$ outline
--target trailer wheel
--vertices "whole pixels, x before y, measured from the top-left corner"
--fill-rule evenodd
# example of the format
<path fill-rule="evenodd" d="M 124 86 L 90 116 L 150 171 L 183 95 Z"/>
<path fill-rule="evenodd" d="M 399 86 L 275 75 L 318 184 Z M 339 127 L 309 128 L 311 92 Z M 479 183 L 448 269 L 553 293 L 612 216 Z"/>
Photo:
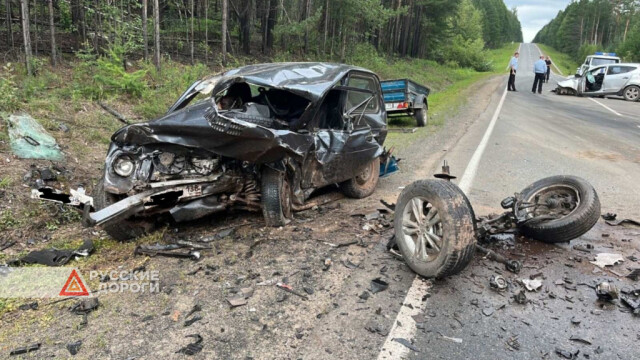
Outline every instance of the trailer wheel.
<path fill-rule="evenodd" d="M 142 220 L 138 221 L 124 220 L 115 224 L 103 226 L 103 230 L 110 236 L 116 240 L 121 241 L 126 241 L 134 239 L 147 233 L 153 230 L 155 224 Z M 121 200 L 118 196 L 107 192 L 104 189 L 104 176 L 96 185 L 93 190 L 92 194 L 94 201 L 94 206 L 97 211 L 109 206 Z"/>
<path fill-rule="evenodd" d="M 414 117 L 416 120 L 418 128 L 419 127 L 423 127 L 427 125 L 428 119 L 428 111 L 426 103 L 423 103 L 423 107 L 415 111 Z"/>
<path fill-rule="evenodd" d="M 443 180 L 420 180 L 409 185 L 402 192 L 397 201 L 394 223 L 396 241 L 405 261 L 411 269 L 423 277 L 432 278 L 441 278 L 456 274 L 466 267 L 473 257 L 476 241 L 473 211 L 463 192 L 453 183 Z"/>

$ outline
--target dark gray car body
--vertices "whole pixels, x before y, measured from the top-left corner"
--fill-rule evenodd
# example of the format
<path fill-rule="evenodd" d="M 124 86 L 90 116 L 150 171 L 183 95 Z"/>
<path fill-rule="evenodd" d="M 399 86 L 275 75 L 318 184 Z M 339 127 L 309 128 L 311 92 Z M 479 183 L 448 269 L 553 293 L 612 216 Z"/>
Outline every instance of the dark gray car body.
<path fill-rule="evenodd" d="M 147 206 L 138 206 L 137 213 L 160 207 L 174 214 L 191 202 L 215 196 L 216 212 L 240 204 L 255 211 L 255 203 L 247 205 L 246 193 L 248 188 L 255 190 L 261 167 L 266 166 L 286 173 L 290 180 L 295 204 L 301 205 L 315 189 L 355 177 L 366 166 L 383 153 L 382 145 L 387 134 L 385 110 L 378 77 L 366 69 L 340 64 L 318 63 L 279 63 L 246 66 L 200 80 L 189 87 L 164 116 L 156 120 L 125 126 L 114 134 L 105 162 L 104 191 L 123 199 L 144 192 L 162 191 L 162 200 L 146 197 Z M 260 91 L 245 102 L 244 109 L 220 110 L 217 101 L 233 87 L 244 83 Z M 257 110 L 272 117 L 274 126 L 265 126 L 242 120 L 242 113 Z M 135 169 L 131 176 L 123 177 L 114 172 L 114 161 L 123 157 L 134 161 Z M 346 103 L 356 92 L 369 99 L 360 110 L 349 112 Z M 187 193 L 183 188 L 177 196 L 167 196 L 173 187 L 186 185 L 199 187 L 196 191 Z M 189 220 L 206 215 L 208 211 L 192 212 L 184 216 L 173 216 L 177 220 Z M 372 89 L 361 89 L 349 85 L 359 79 L 375 85 Z M 105 210 L 100 217 L 92 216 L 94 223 L 105 223 Z M 196 96 L 203 94 L 211 96 L 192 103 Z M 117 218 L 110 215 L 108 221 Z"/>

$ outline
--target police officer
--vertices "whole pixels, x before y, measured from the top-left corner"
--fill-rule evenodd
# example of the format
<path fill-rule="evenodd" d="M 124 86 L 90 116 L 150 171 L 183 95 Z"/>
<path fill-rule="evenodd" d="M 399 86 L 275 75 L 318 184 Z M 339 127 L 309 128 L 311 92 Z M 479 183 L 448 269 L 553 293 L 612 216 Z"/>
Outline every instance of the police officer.
<path fill-rule="evenodd" d="M 535 95 L 536 91 L 536 87 L 539 94 L 543 93 L 542 92 L 542 85 L 545 80 L 546 70 L 547 72 L 547 66 L 544 60 L 544 56 L 541 55 L 538 61 L 534 62 L 534 69 L 535 77 L 532 89 L 532 91 Z"/>

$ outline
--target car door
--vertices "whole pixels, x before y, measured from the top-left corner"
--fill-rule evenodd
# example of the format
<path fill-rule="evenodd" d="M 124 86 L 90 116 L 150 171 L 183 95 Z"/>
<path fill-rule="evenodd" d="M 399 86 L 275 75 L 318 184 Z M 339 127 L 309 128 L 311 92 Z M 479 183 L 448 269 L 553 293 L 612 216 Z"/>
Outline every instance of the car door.
<path fill-rule="evenodd" d="M 603 92 L 604 77 L 606 77 L 607 66 L 599 66 L 588 71 L 584 74 L 584 78 L 581 84 L 581 89 L 583 93 L 588 94 L 597 94 Z"/>
<path fill-rule="evenodd" d="M 629 80 L 632 71 L 636 69 L 636 67 L 630 66 L 613 65 L 609 65 L 605 78 L 604 85 L 604 92 L 611 93 L 618 93 L 626 84 Z"/>
<path fill-rule="evenodd" d="M 315 133 L 315 166 L 316 170 L 308 174 L 306 183 L 310 183 L 314 187 L 318 187 L 347 180 L 354 177 L 376 157 L 380 155 L 382 148 L 378 141 L 380 132 L 376 125 L 384 126 L 384 122 L 379 120 L 385 118 L 384 107 L 381 100 L 381 90 L 378 78 L 371 74 L 354 71 L 348 74 L 339 86 L 332 92 L 339 92 L 339 101 L 338 105 L 341 121 L 329 121 L 326 127 L 321 126 Z"/>

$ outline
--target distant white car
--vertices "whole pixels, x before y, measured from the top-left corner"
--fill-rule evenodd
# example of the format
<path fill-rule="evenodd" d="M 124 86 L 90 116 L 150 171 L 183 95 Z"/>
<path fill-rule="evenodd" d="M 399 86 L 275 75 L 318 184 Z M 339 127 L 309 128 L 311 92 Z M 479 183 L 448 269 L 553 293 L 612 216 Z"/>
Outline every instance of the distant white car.
<path fill-rule="evenodd" d="M 557 87 L 554 91 L 560 95 L 595 96 L 604 96 L 609 95 L 622 96 L 629 101 L 638 101 L 640 98 L 640 64 L 634 63 L 617 63 L 593 67 L 582 76 L 573 77 L 563 81 L 558 82 Z"/>

